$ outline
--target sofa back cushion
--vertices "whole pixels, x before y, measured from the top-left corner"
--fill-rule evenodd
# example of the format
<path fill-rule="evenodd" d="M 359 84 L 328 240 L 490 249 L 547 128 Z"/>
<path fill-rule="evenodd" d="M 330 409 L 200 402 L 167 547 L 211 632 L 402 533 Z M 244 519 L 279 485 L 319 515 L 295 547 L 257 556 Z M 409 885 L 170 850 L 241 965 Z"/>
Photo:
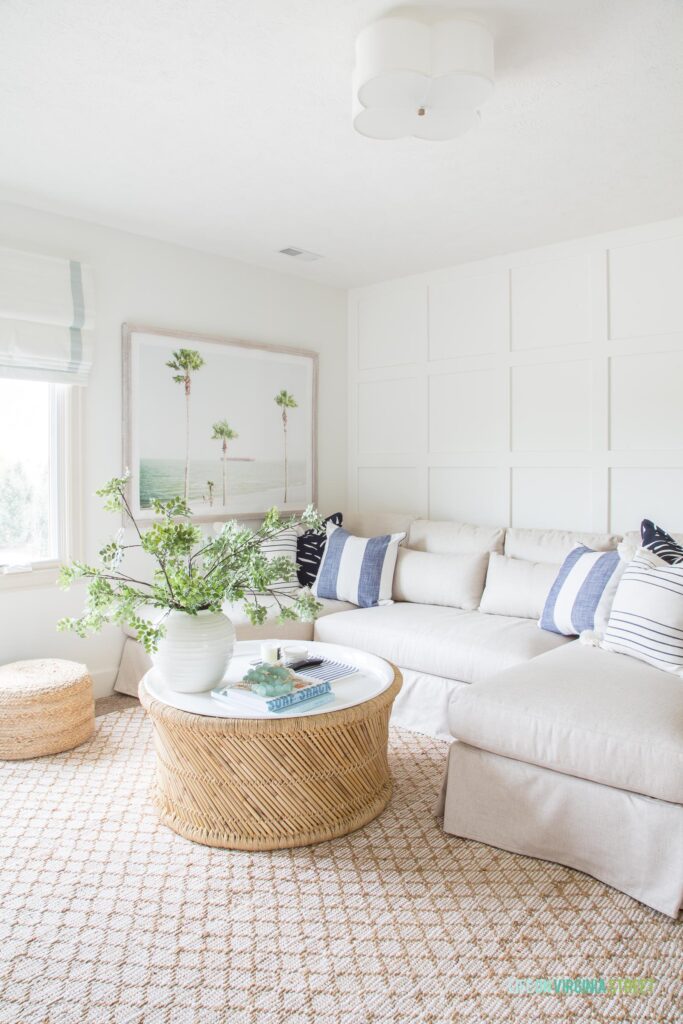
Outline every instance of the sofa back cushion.
<path fill-rule="evenodd" d="M 416 517 L 412 514 L 395 512 L 344 512 L 343 527 L 356 536 L 363 537 L 371 537 L 388 534 L 393 534 L 402 532 L 407 534 L 410 525 Z"/>
<path fill-rule="evenodd" d="M 494 551 L 502 553 L 506 529 L 443 521 L 436 521 L 425 519 L 415 519 L 410 525 L 405 547 L 415 550 L 440 555 L 461 555 L 484 554 Z"/>
<path fill-rule="evenodd" d="M 399 548 L 393 587 L 393 598 L 397 601 L 453 607 L 472 611 L 478 607 L 484 587 L 488 560 L 487 554 L 437 554 L 403 548 Z"/>
<path fill-rule="evenodd" d="M 547 598 L 558 572 L 558 566 L 552 563 L 536 562 L 505 556 L 492 551 L 489 557 L 489 561 L 485 587 L 479 609 L 486 613 L 527 618 L 538 620 L 542 613 Z"/>
<path fill-rule="evenodd" d="M 559 566 L 578 543 L 597 551 L 615 550 L 622 538 L 615 534 L 517 528 L 509 528 L 505 535 L 505 554 L 510 557 L 535 562 L 550 563 Z"/>

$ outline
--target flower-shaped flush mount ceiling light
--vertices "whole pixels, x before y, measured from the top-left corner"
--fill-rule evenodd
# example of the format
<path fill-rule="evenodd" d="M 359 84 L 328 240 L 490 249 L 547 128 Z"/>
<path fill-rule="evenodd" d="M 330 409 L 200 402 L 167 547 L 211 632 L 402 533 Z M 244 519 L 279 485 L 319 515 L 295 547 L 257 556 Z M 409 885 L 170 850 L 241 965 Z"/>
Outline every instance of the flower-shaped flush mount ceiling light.
<path fill-rule="evenodd" d="M 483 24 L 461 18 L 448 17 L 430 24 L 402 16 L 388 16 L 366 27 L 356 39 L 356 65 L 354 71 L 354 127 L 362 135 L 376 139 L 396 139 L 412 136 L 429 140 L 444 140 L 457 137 L 472 128 L 479 119 L 478 107 L 492 94 L 494 86 L 493 36 Z"/>

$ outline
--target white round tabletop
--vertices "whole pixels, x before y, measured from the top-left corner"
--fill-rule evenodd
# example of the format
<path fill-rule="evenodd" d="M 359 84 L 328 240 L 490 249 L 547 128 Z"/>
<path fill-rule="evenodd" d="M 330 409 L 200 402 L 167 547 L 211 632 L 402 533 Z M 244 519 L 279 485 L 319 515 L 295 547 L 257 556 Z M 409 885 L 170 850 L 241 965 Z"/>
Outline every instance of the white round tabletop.
<path fill-rule="evenodd" d="M 321 657 L 357 668 L 355 673 L 331 683 L 334 699 L 323 706 L 304 710 L 300 706 L 278 713 L 245 710 L 237 699 L 234 703 L 214 698 L 209 691 L 198 693 L 181 693 L 167 689 L 155 668 L 147 672 L 143 681 L 150 696 L 172 707 L 189 713 L 212 717 L 253 719 L 270 718 L 287 718 L 312 715 L 329 714 L 363 703 L 377 696 L 390 687 L 394 679 L 394 670 L 389 663 L 380 658 L 365 652 L 342 646 L 312 641 L 304 643 L 297 642 L 297 646 L 304 646 L 309 656 Z M 222 684 L 241 681 L 253 660 L 259 657 L 261 641 L 243 641 L 235 644 L 234 654 Z"/>

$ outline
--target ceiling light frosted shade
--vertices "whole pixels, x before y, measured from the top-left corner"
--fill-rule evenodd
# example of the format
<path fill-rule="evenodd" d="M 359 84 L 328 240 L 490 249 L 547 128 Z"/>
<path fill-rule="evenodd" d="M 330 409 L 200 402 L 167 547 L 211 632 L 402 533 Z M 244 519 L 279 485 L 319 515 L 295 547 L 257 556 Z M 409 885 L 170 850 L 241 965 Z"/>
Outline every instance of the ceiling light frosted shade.
<path fill-rule="evenodd" d="M 478 121 L 477 108 L 491 95 L 494 85 L 493 39 L 490 32 L 480 23 L 449 17 L 430 25 L 408 17 L 387 17 L 367 27 L 358 35 L 353 83 L 354 99 L 354 126 L 360 134 L 377 139 L 396 139 L 410 136 L 434 140 L 454 138 L 472 128 Z"/>
<path fill-rule="evenodd" d="M 429 27 L 411 19 L 397 18 L 384 18 L 366 28 L 358 35 L 356 47 L 356 77 L 358 101 L 365 107 L 397 107 L 412 104 L 420 105 L 425 98 L 429 83 L 431 60 L 431 37 Z"/>
<path fill-rule="evenodd" d="M 449 103 L 454 106 L 476 109 L 491 96 L 494 86 L 494 56 L 492 35 L 482 24 L 458 19 L 449 19 L 436 24 L 433 36 L 433 54 L 431 96 L 432 100 L 439 103 Z"/>

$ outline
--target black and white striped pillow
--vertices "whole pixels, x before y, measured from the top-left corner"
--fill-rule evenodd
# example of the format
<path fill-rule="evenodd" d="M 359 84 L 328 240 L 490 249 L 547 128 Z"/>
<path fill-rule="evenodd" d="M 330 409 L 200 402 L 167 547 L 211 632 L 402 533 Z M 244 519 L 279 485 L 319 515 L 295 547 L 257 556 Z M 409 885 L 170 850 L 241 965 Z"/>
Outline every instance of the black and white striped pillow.
<path fill-rule="evenodd" d="M 676 542 L 667 532 L 650 520 L 644 519 L 641 524 L 641 534 L 642 546 L 656 555 L 671 565 L 677 565 L 683 563 L 683 547 Z"/>
<path fill-rule="evenodd" d="M 624 571 L 616 593 L 603 639 L 599 643 L 600 647 L 633 657 L 668 672 L 683 676 L 683 565 L 673 566 L 645 548 L 640 548 Z"/>
<path fill-rule="evenodd" d="M 327 523 L 332 523 L 337 526 L 342 526 L 343 517 L 341 513 L 335 513 L 324 520 L 322 531 L 308 530 L 298 537 L 296 558 L 298 566 L 298 579 L 301 586 L 312 586 L 316 579 L 325 549 L 327 539 L 326 528 Z"/>
<path fill-rule="evenodd" d="M 274 538 L 264 541 L 261 546 L 261 551 L 269 561 L 279 557 L 284 557 L 296 564 L 299 537 L 296 528 L 284 530 Z M 280 594 L 297 594 L 299 587 L 296 575 L 289 581 L 278 581 L 271 584 L 271 590 Z"/>

